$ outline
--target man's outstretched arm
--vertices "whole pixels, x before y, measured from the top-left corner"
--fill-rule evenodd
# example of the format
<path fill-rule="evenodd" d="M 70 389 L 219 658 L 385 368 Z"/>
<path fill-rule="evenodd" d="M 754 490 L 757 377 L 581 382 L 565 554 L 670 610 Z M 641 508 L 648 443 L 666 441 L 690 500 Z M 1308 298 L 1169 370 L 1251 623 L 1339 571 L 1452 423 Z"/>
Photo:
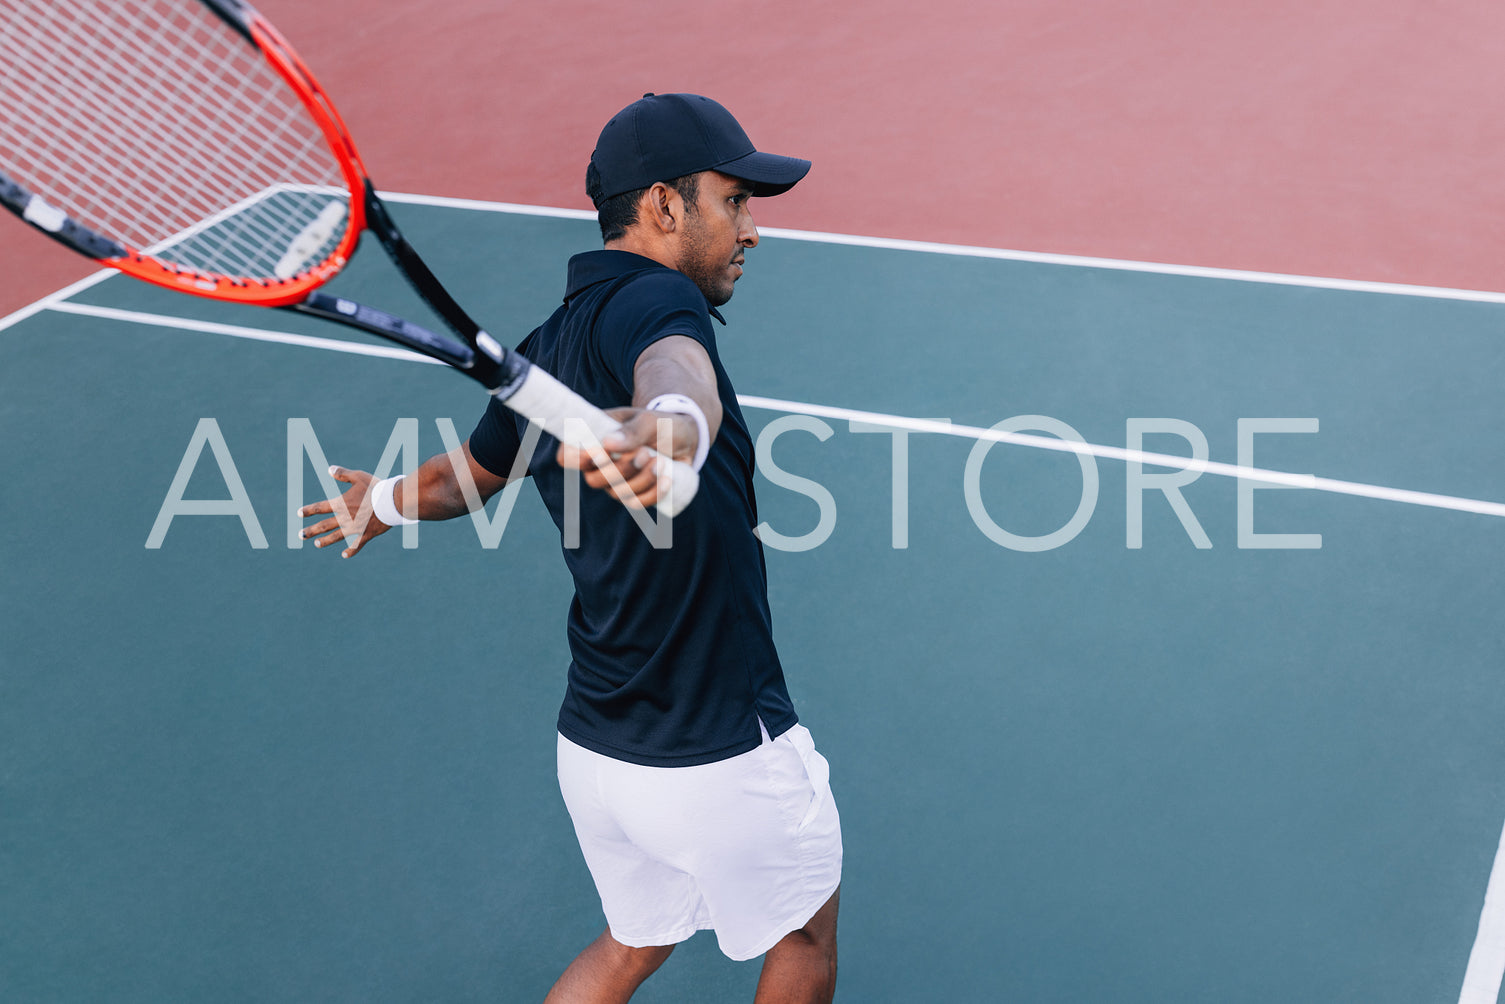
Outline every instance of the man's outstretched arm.
<path fill-rule="evenodd" d="M 476 489 L 475 500 L 482 505 L 505 486 L 506 480 L 483 467 L 472 457 L 468 440 L 454 453 L 439 454 L 425 461 L 413 476 L 404 478 L 393 488 L 393 502 L 398 512 L 421 520 L 445 520 L 468 513 L 472 509 L 459 470 L 465 470 Z M 336 480 L 352 485 L 340 497 L 311 504 L 299 510 L 300 517 L 324 515 L 329 517 L 302 529 L 303 539 L 316 538 L 315 546 L 321 548 L 343 541 L 348 545 L 340 554 L 345 558 L 354 556 L 371 540 L 391 528 L 372 514 L 371 491 L 376 482 L 372 475 L 363 471 L 334 467 L 330 472 Z"/>

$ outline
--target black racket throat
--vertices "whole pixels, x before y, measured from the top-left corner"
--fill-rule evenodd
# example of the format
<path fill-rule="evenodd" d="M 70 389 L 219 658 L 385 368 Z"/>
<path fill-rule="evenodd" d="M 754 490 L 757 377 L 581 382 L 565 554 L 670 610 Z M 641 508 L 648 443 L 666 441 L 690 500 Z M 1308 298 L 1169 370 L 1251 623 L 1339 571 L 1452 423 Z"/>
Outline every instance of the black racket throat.
<path fill-rule="evenodd" d="M 375 235 L 416 292 L 444 321 L 468 342 L 473 344 L 483 330 L 448 293 L 396 226 L 368 179 L 364 186 L 364 205 L 367 229 Z"/>
<path fill-rule="evenodd" d="M 391 313 L 333 294 L 316 291 L 288 309 L 362 330 L 446 363 L 479 382 L 505 400 L 527 374 L 530 364 L 516 353 L 506 349 L 493 341 L 498 354 L 445 337 Z M 485 332 L 478 330 L 478 338 L 492 340 Z"/>
<path fill-rule="evenodd" d="M 520 384 L 528 372 L 529 362 L 494 341 L 453 299 L 396 226 L 368 179 L 363 198 L 367 229 L 373 233 L 414 290 L 465 342 L 458 342 L 392 314 L 342 297 L 316 291 L 290 309 L 367 331 L 437 359 L 464 372 L 504 399 Z"/>

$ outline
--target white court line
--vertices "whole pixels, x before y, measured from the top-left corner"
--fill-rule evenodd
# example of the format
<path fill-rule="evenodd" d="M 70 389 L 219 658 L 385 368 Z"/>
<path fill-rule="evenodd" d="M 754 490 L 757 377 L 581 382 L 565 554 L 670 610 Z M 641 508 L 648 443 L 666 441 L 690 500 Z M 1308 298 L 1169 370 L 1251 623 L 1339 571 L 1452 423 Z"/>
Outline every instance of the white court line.
<path fill-rule="evenodd" d="M 1086 268 L 1092 268 L 1369 293 L 1505 304 L 1505 292 L 1473 290 L 1274 273 L 1038 252 L 779 228 L 759 227 L 760 236 L 860 247 Z M 385 192 L 379 194 L 384 201 L 433 207 L 568 219 L 596 221 L 596 214 L 591 211 Z"/>
<path fill-rule="evenodd" d="M 45 308 L 58 312 L 130 323 L 215 334 L 231 337 L 408 361 L 446 365 L 435 359 L 395 346 L 369 344 L 253 328 L 86 304 L 66 303 L 52 303 Z"/>
<path fill-rule="evenodd" d="M 0 332 L 46 309 L 54 308 L 73 295 L 89 288 L 118 273 L 113 269 L 102 269 L 86 277 L 0 319 Z"/>
<path fill-rule="evenodd" d="M 917 432 L 939 434 L 1048 450 L 1088 455 L 1097 458 L 1178 469 L 1290 487 L 1505 518 L 1505 503 L 1457 497 L 1194 459 L 1189 457 L 1067 441 L 1048 436 L 1005 432 L 979 427 L 949 424 L 894 415 L 739 394 L 738 401 L 747 407 L 866 423 Z M 428 357 L 405 349 L 287 333 L 85 304 L 53 303 L 47 309 L 65 313 L 347 353 L 444 365 Z"/>
<path fill-rule="evenodd" d="M 1505 831 L 1502 831 L 1488 883 L 1475 942 L 1470 954 L 1458 1004 L 1497 1004 L 1502 981 L 1505 976 Z"/>
<path fill-rule="evenodd" d="M 739 402 L 752 407 L 880 425 L 900 429 L 1016 445 L 1146 465 L 1166 467 L 1284 486 L 1505 518 L 1505 503 L 1477 500 L 1257 468 L 1123 448 L 1066 441 L 1047 436 L 1018 433 L 818 405 L 739 395 Z"/>

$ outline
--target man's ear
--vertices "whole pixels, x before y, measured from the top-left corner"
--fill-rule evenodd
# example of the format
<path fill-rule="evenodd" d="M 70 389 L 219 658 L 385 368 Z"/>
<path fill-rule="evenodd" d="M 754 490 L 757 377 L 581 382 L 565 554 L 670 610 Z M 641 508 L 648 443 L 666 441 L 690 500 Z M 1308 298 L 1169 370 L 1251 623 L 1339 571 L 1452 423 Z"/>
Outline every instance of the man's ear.
<path fill-rule="evenodd" d="M 656 181 L 644 194 L 640 206 L 640 218 L 656 227 L 660 232 L 666 235 L 677 232 L 685 211 L 682 198 L 677 191 L 665 183 Z"/>

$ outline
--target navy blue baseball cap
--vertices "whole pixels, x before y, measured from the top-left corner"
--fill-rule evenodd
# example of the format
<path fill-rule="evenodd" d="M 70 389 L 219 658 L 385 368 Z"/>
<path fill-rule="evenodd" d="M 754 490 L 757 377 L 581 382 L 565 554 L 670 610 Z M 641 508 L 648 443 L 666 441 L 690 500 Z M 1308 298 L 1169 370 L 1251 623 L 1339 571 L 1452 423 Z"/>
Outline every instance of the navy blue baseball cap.
<path fill-rule="evenodd" d="M 733 116 L 720 103 L 696 94 L 648 94 L 614 116 L 603 129 L 591 158 L 602 185 L 597 204 L 612 197 L 706 170 L 714 170 L 753 183 L 755 196 L 764 197 L 785 193 L 807 174 L 812 164 L 806 160 L 758 152 Z"/>

